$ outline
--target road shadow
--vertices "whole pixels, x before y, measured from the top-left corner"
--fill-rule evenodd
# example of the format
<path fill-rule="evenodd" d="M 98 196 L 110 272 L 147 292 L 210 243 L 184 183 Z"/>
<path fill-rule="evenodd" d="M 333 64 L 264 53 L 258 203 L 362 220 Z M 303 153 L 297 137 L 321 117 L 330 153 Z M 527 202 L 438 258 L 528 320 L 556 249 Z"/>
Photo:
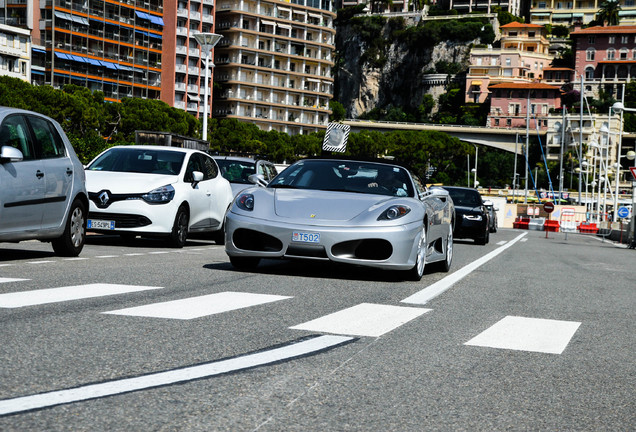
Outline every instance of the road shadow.
<path fill-rule="evenodd" d="M 86 244 L 101 246 L 114 246 L 123 247 L 146 248 L 169 248 L 165 238 L 155 237 L 123 237 L 118 235 L 102 234 L 89 234 L 86 238 Z M 202 237 L 189 237 L 184 247 L 208 246 L 217 244 L 212 240 L 206 239 Z"/>
<path fill-rule="evenodd" d="M 0 262 L 9 261 L 24 260 L 28 260 L 46 258 L 54 257 L 55 255 L 53 251 L 37 250 L 26 250 L 17 248 L 4 248 L 0 248 Z"/>
<path fill-rule="evenodd" d="M 404 276 L 403 272 L 378 269 L 374 268 L 322 261 L 297 260 L 285 259 L 277 260 L 263 259 L 256 268 L 248 270 L 236 269 L 230 262 L 206 264 L 204 268 L 217 271 L 225 271 L 247 275 L 269 275 L 331 279 L 364 281 L 398 283 L 408 281 Z M 424 277 L 429 274 L 437 272 L 436 265 L 428 264 L 425 268 Z"/>

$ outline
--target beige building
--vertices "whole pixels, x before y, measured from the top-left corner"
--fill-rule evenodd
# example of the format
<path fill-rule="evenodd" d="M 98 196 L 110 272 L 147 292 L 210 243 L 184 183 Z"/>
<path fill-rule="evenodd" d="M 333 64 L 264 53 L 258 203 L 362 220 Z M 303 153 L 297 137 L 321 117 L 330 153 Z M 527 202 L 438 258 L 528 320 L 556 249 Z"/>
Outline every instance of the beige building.
<path fill-rule="evenodd" d="M 530 23 L 543 25 L 547 24 L 556 25 L 562 25 L 568 27 L 577 23 L 583 24 L 587 24 L 594 20 L 604 0 L 533 0 L 531 4 L 530 17 Z M 636 3 L 632 0 L 618 0 L 621 6 L 619 13 L 621 24 L 636 24 Z"/>
<path fill-rule="evenodd" d="M 16 27 L 0 24 L 0 74 L 17 78 L 30 82 L 31 78 L 31 42 L 30 31 Z"/>
<path fill-rule="evenodd" d="M 534 24 L 526 24 L 513 22 L 500 27 L 501 33 L 501 49 L 485 48 L 473 48 L 470 53 L 470 66 L 466 78 L 466 102 L 484 103 L 490 93 L 488 87 L 493 84 L 508 83 L 530 83 L 543 78 L 544 70 L 549 67 L 554 57 L 549 52 L 549 43 L 546 37 L 545 27 Z"/>
<path fill-rule="evenodd" d="M 253 123 L 263 130 L 274 130 L 291 134 L 304 134 L 326 129 L 330 117 L 329 102 L 333 96 L 333 84 L 332 69 L 334 65 L 335 35 L 334 21 L 335 16 L 331 1 L 307 0 L 296 3 L 274 0 L 224 0 L 216 5 L 216 32 L 225 36 L 215 47 L 214 66 L 214 78 L 215 86 L 213 116 L 219 118 L 232 118 Z"/>

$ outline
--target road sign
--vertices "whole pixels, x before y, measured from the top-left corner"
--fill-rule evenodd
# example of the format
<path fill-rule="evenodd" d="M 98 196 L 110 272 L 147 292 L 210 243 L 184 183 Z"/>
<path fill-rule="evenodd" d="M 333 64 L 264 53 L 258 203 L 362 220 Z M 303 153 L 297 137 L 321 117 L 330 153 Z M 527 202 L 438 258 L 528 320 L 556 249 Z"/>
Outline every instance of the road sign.
<path fill-rule="evenodd" d="M 551 202 L 546 202 L 543 206 L 543 210 L 548 214 L 553 212 L 555 207 L 554 208 L 554 204 Z"/>
<path fill-rule="evenodd" d="M 623 206 L 618 208 L 617 214 L 619 218 L 628 218 L 630 213 L 630 209 L 627 207 Z"/>
<path fill-rule="evenodd" d="M 350 126 L 338 123 L 329 123 L 323 142 L 322 151 L 340 152 L 345 153 L 349 134 L 350 132 Z"/>
<path fill-rule="evenodd" d="M 636 180 L 636 166 L 634 167 L 630 167 L 630 170 L 632 174 L 634 180 Z"/>

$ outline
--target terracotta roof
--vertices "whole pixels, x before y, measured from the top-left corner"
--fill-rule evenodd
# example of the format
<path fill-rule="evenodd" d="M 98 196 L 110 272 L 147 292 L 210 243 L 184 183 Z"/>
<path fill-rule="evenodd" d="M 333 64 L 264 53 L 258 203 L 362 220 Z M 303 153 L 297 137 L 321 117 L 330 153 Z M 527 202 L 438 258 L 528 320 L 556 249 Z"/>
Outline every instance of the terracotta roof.
<path fill-rule="evenodd" d="M 624 34 L 626 33 L 631 34 L 636 33 L 636 25 L 621 25 L 619 26 L 605 26 L 607 27 L 600 26 L 596 26 L 578 30 L 571 32 L 571 35 L 578 35 L 601 34 Z"/>
<path fill-rule="evenodd" d="M 543 71 L 573 71 L 575 70 L 571 68 L 557 67 L 547 67 L 543 69 L 545 70 Z"/>
<path fill-rule="evenodd" d="M 489 89 L 526 89 L 533 90 L 531 89 L 538 90 L 560 90 L 560 88 L 558 87 L 542 83 L 500 83 L 489 86 Z"/>
<path fill-rule="evenodd" d="M 532 28 L 542 28 L 545 26 L 536 24 L 529 24 L 516 22 L 512 22 L 505 25 L 499 27 L 502 28 L 510 28 L 514 27 L 515 28 L 519 27 Z"/>

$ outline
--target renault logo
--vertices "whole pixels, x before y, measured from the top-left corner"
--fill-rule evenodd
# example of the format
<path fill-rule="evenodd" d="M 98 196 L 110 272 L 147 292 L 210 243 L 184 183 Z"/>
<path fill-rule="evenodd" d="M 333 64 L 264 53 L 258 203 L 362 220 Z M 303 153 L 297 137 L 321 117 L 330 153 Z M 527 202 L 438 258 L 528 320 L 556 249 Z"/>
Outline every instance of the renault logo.
<path fill-rule="evenodd" d="M 110 199 L 110 197 L 108 191 L 102 191 L 98 196 L 98 198 L 102 206 L 106 206 L 108 203 Z"/>

